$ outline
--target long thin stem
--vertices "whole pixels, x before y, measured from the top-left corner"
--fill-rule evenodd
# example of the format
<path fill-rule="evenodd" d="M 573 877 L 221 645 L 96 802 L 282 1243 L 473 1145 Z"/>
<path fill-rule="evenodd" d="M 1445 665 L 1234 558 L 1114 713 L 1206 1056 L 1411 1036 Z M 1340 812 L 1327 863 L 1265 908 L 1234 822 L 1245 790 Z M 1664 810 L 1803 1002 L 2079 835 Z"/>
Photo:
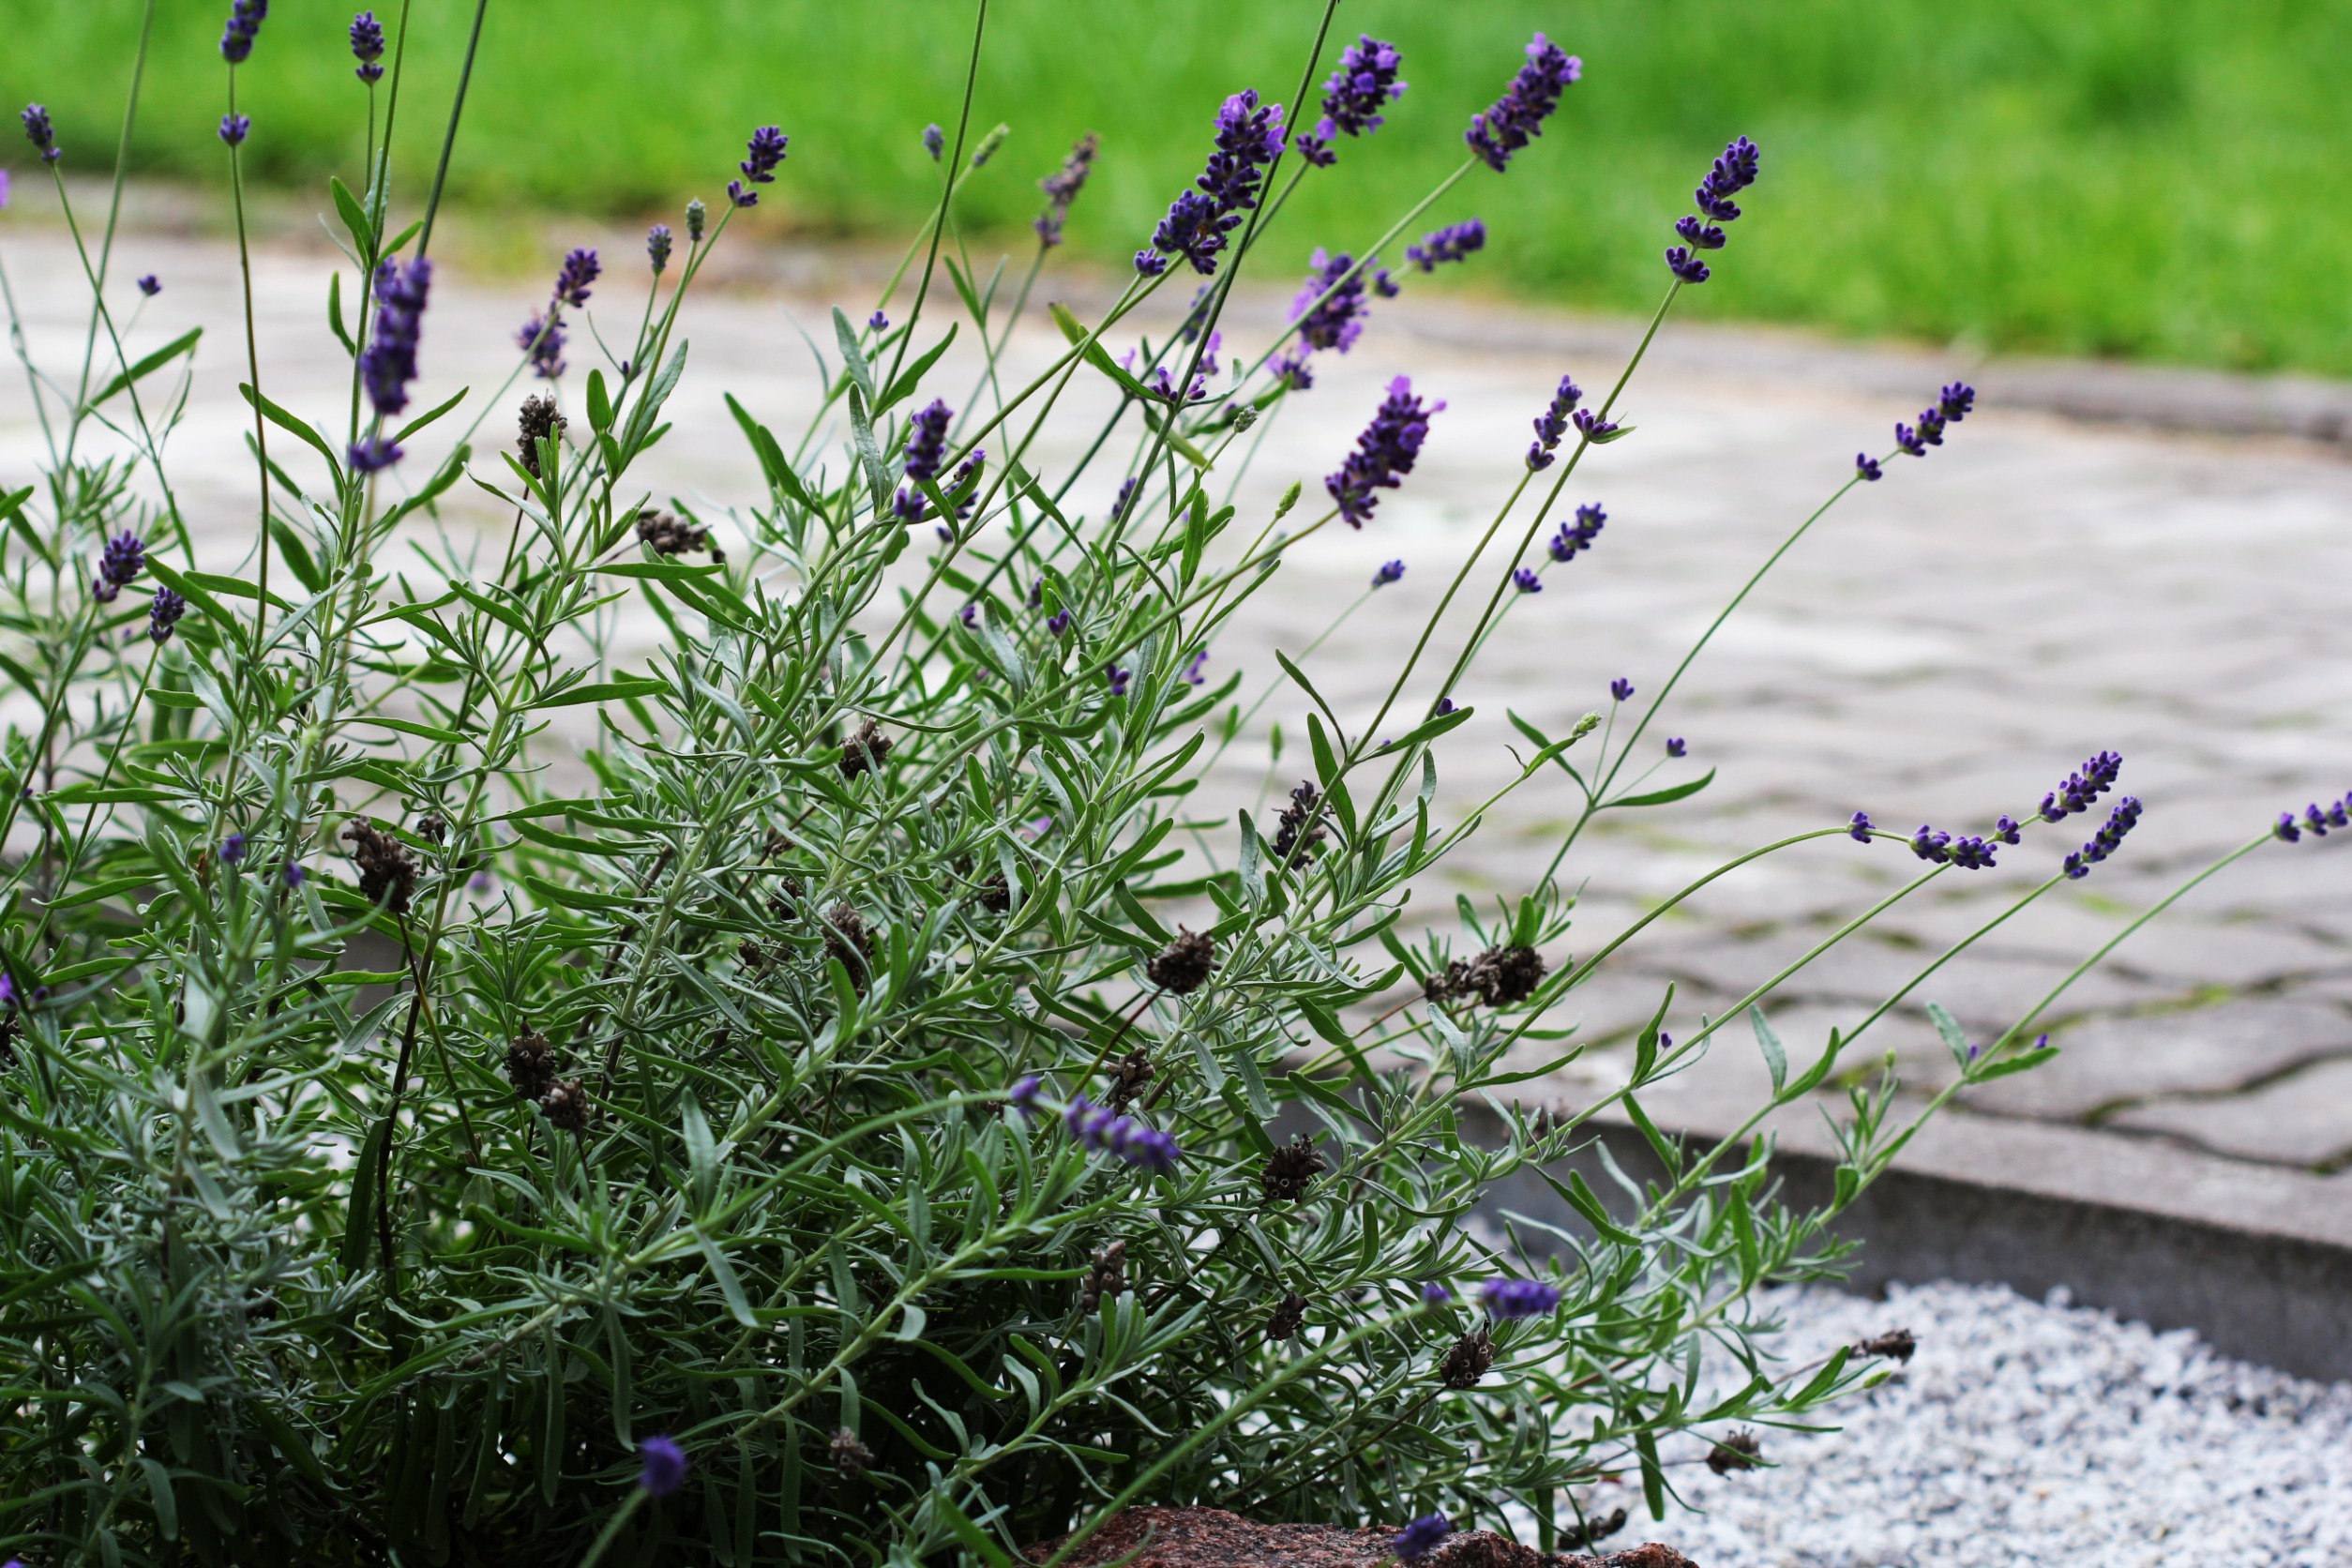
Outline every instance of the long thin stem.
<path fill-rule="evenodd" d="M 417 245 L 417 255 L 421 260 L 429 250 L 439 208 L 443 197 L 453 149 L 467 96 L 490 0 L 477 0 L 450 114 L 440 153 Z"/>

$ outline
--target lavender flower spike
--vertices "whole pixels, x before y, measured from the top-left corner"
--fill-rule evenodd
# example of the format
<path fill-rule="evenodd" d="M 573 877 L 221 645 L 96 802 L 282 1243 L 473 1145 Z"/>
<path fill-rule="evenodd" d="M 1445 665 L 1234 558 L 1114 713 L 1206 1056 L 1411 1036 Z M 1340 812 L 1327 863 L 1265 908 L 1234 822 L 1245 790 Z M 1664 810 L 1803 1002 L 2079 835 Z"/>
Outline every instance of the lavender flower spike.
<path fill-rule="evenodd" d="M 385 38 L 383 27 L 372 9 L 356 14 L 350 24 L 349 38 L 352 53 L 359 63 L 354 72 L 358 79 L 372 86 L 384 73 L 380 62 L 385 51 Z"/>
<path fill-rule="evenodd" d="M 1588 504 L 1577 506 L 1573 521 L 1563 521 L 1555 536 L 1548 543 L 1549 552 L 1554 560 L 1564 563 L 1574 559 L 1576 554 L 1594 546 L 1606 520 L 1605 511 L 1599 504 Z"/>
<path fill-rule="evenodd" d="M 1535 419 L 1533 426 L 1538 440 L 1529 448 L 1527 462 L 1530 472 L 1540 472 L 1553 464 L 1557 449 L 1582 398 L 1581 390 L 1570 376 L 1563 375 L 1545 413 Z"/>
<path fill-rule="evenodd" d="M 396 415 L 409 404 L 409 384 L 417 375 L 415 357 L 431 276 L 431 263 L 421 257 L 405 265 L 388 258 L 378 266 L 373 284 L 378 306 L 374 338 L 361 356 L 359 371 L 371 401 L 379 415 Z"/>
<path fill-rule="evenodd" d="M 535 313 L 516 333 L 516 343 L 526 352 L 538 379 L 559 379 L 567 367 L 563 355 L 566 339 L 558 309 L 545 313 Z"/>
<path fill-rule="evenodd" d="M 673 233 L 667 225 L 656 224 L 649 229 L 647 236 L 647 251 L 653 273 L 657 277 L 666 270 L 673 246 Z"/>
<path fill-rule="evenodd" d="M 2088 811 L 2094 801 L 2117 782 L 2123 761 L 2119 754 L 2103 750 L 2086 762 L 2056 790 L 2046 794 L 2039 808 L 2039 813 L 2045 822 L 2056 822 L 2070 815 Z"/>
<path fill-rule="evenodd" d="M 1439 264 L 1461 261 L 1470 254 L 1483 249 L 1487 234 L 1482 219 L 1471 219 L 1462 222 L 1444 226 L 1431 232 L 1407 249 L 1406 255 L 1409 262 L 1425 273 L 1433 272 Z"/>
<path fill-rule="evenodd" d="M 162 293 L 162 286 L 158 277 L 152 273 L 141 277 L 135 281 L 143 296 L 151 298 Z"/>
<path fill-rule="evenodd" d="M 1099 135 L 1090 131 L 1075 142 L 1062 168 L 1038 183 L 1048 199 L 1048 206 L 1032 223 L 1045 249 L 1061 245 L 1069 209 L 1084 187 L 1099 149 Z"/>
<path fill-rule="evenodd" d="M 1153 234 L 1151 249 L 1137 254 L 1137 270 L 1146 277 L 1165 272 L 1167 257 L 1181 255 L 1199 275 L 1212 275 L 1230 232 L 1242 222 L 1241 214 L 1257 206 L 1266 168 L 1278 157 L 1284 143 L 1284 111 L 1280 104 L 1262 104 L 1256 90 L 1246 90 L 1226 99 L 1218 113 L 1215 147 L 1194 188 L 1178 195 Z"/>
<path fill-rule="evenodd" d="M 1399 376 L 1390 384 L 1387 397 L 1339 471 L 1326 478 L 1326 489 L 1351 527 L 1360 527 L 1373 515 L 1379 489 L 1395 489 L 1411 470 L 1427 434 L 1429 418 L 1446 406 L 1442 401 L 1425 405 L 1412 391 L 1409 378 Z"/>
<path fill-rule="evenodd" d="M 911 418 L 904 468 L 906 477 L 916 482 L 936 479 L 943 463 L 947 432 L 953 418 L 953 410 L 942 400 L 936 400 Z M 921 520 L 927 505 L 919 490 L 910 487 L 900 489 L 894 506 L 897 515 L 910 523 Z"/>
<path fill-rule="evenodd" d="M 1541 592 L 1543 587 L 1540 577 L 1531 567 L 1520 566 L 1514 571 L 1512 580 L 1516 590 L 1525 596 Z"/>
<path fill-rule="evenodd" d="M 922 144 L 935 163 L 942 159 L 944 144 L 944 132 L 937 123 L 927 125 L 921 135 Z"/>
<path fill-rule="evenodd" d="M 1350 136 L 1365 135 L 1384 123 L 1380 111 L 1405 92 L 1409 84 L 1397 79 L 1401 56 L 1394 46 L 1361 34 L 1357 42 L 1343 49 L 1337 68 L 1324 84 L 1323 111 L 1337 129 Z"/>
<path fill-rule="evenodd" d="M 1874 825 L 1867 814 L 1858 810 L 1853 814 L 1847 830 L 1851 837 L 1865 844 L 1871 841 Z"/>
<path fill-rule="evenodd" d="M 188 602 L 170 587 L 158 586 L 151 605 L 148 636 L 158 645 L 169 639 L 175 625 L 185 613 Z"/>
<path fill-rule="evenodd" d="M 102 550 L 98 571 L 92 587 L 93 596 L 101 602 L 113 602 L 121 589 L 141 575 L 145 566 L 143 540 L 134 533 L 126 530 L 107 541 Z"/>
<path fill-rule="evenodd" d="M 233 66 L 244 63 L 250 55 L 254 43 L 268 9 L 268 0 L 235 0 L 219 46 L 222 56 Z"/>
<path fill-rule="evenodd" d="M 748 140 L 746 158 L 738 166 L 744 175 L 752 185 L 773 183 L 775 170 L 785 158 L 790 139 L 776 126 L 759 127 Z"/>
<path fill-rule="evenodd" d="M 1881 463 L 1865 453 L 1858 453 L 1856 462 L 1858 478 L 1867 482 L 1875 482 L 1884 477 Z"/>
<path fill-rule="evenodd" d="M 583 307 L 590 297 L 590 287 L 600 275 L 601 265 L 597 253 L 594 249 L 579 248 L 571 250 L 565 259 L 554 286 L 553 294 L 557 305 Z"/>
<path fill-rule="evenodd" d="M 1064 1126 L 1074 1139 L 1091 1150 L 1110 1153 L 1137 1168 L 1160 1172 L 1174 1170 L 1181 1153 L 1172 1137 L 1092 1102 L 1084 1093 L 1075 1095 L 1064 1112 Z"/>
<path fill-rule="evenodd" d="M 1397 1559 L 1407 1564 L 1417 1563 L 1440 1547 L 1452 1532 L 1452 1523 L 1444 1514 L 1435 1513 L 1413 1519 L 1395 1533 L 1391 1544 Z"/>
<path fill-rule="evenodd" d="M 2069 879 L 2079 880 L 2088 875 L 2089 867 L 2108 859 L 2135 825 L 2145 808 L 2137 798 L 2126 796 L 2121 798 L 2107 821 L 2080 852 L 2067 856 L 2063 864 L 2064 872 Z M 2315 805 L 2310 808 L 2306 822 L 2314 831 L 2323 836 L 2327 830 L 2327 820 Z"/>
<path fill-rule="evenodd" d="M 50 111 L 42 104 L 33 103 L 21 112 L 20 118 L 28 139 L 40 155 L 42 161 L 53 164 L 62 155 L 62 149 L 56 145 Z"/>
<path fill-rule="evenodd" d="M 1491 1316 L 1500 1320 L 1518 1319 L 1545 1315 L 1557 1309 L 1562 1300 L 1559 1288 L 1542 1281 L 1506 1278 L 1488 1280 L 1479 1288 L 1480 1300 Z"/>
<path fill-rule="evenodd" d="M 1368 276 L 1385 295 L 1395 292 L 1385 272 L 1372 264 L 1358 270 L 1348 252 L 1333 256 L 1319 247 L 1310 257 L 1311 272 L 1291 306 L 1291 319 L 1298 324 L 1298 337 L 1310 347 L 1345 354 L 1361 334 L 1367 307 L 1365 295 Z"/>
<path fill-rule="evenodd" d="M 1394 583 L 1401 580 L 1406 570 L 1405 563 L 1399 559 L 1383 564 L 1376 573 L 1371 585 L 1375 589 Z"/>
<path fill-rule="evenodd" d="M 1635 695 L 1636 687 L 1629 679 L 1621 677 L 1611 680 L 1610 690 L 1613 699 L 1620 702 L 1627 701 Z"/>
<path fill-rule="evenodd" d="M 236 113 L 225 113 L 219 125 L 218 135 L 222 142 L 233 148 L 240 145 L 248 139 L 251 123 L 249 116 Z"/>
<path fill-rule="evenodd" d="M 678 1444 L 668 1436 L 654 1436 L 645 1440 L 639 1448 L 642 1465 L 639 1483 L 648 1494 L 656 1499 L 668 1498 L 683 1486 L 689 1462 Z"/>
<path fill-rule="evenodd" d="M 1475 154 L 1500 173 L 1505 170 L 1511 156 L 1541 133 L 1544 123 L 1555 110 L 1566 87 L 1581 76 L 1581 61 L 1566 54 L 1539 32 L 1527 47 L 1527 60 L 1511 85 L 1490 109 L 1474 116 L 1464 137 Z"/>

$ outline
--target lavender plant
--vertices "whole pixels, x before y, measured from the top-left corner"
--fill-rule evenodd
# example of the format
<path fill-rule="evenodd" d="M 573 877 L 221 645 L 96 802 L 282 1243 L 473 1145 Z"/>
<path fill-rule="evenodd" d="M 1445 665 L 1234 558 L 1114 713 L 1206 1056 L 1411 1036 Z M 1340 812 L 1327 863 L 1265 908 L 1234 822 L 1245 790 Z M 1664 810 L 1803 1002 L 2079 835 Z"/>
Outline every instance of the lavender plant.
<path fill-rule="evenodd" d="M 407 11 L 350 21 L 367 170 L 328 190 L 348 264 L 324 303 L 351 372 L 347 400 L 306 416 L 265 394 L 247 279 L 244 354 L 259 507 L 244 559 L 199 559 L 171 478 L 196 335 L 142 353 L 115 309 L 114 220 L 75 230 L 93 310 L 78 363 L 23 361 L 48 449 L 36 482 L 3 492 L 8 789 L 0 818 L 0 1548 L 29 1563 L 994 1562 L 1148 1500 L 1388 1526 L 1409 1561 L 1463 1523 L 1531 1530 L 1545 1549 L 1598 1538 L 1581 1500 L 1602 1474 L 1635 1470 L 1661 1510 L 1679 1462 L 1754 1463 L 1753 1425 L 1805 1424 L 1893 1351 L 1876 1342 L 1793 1369 L 1765 1353 L 1753 1288 L 1837 1271 L 1836 1217 L 1909 1138 L 1890 1071 L 1849 1095 L 1832 1202 L 1788 1204 L 1754 1128 L 1840 1074 L 1856 1039 L 1952 954 L 1795 1064 L 1760 1009 L 1790 974 L 1895 902 L 2092 807 L 2121 765 L 2106 753 L 1989 837 L 1841 822 L 1752 851 L 1573 958 L 1562 866 L 1594 817 L 1689 800 L 1713 775 L 1654 788 L 1625 770 L 1708 635 L 1637 713 L 1633 686 L 1558 737 L 1515 716 L 1531 749 L 1506 791 L 1566 781 L 1581 807 L 1548 871 L 1494 913 L 1414 932 L 1403 911 L 1496 804 L 1440 787 L 1467 674 L 1505 614 L 1601 538 L 1596 503 L 1550 526 L 1587 452 L 1635 431 L 1612 418 L 1640 353 L 1592 404 L 1571 377 L 1529 393 L 1534 440 L 1372 716 L 1337 712 L 1297 657 L 1249 708 L 1206 671 L 1216 631 L 1324 526 L 1374 526 L 1444 406 L 1398 377 L 1354 447 L 1248 519 L 1228 497 L 1321 354 L 1358 352 L 1389 251 L 1467 177 L 1516 176 L 1582 67 L 1544 37 L 1491 108 L 1419 104 L 1392 46 L 1365 37 L 1329 58 L 1330 7 L 1288 100 L 1237 91 L 1114 303 L 1025 383 L 1005 350 L 1103 149 L 1090 135 L 1047 177 L 1028 277 L 1007 305 L 966 265 L 955 199 L 1004 142 L 958 115 L 920 134 L 943 183 L 934 215 L 869 312 L 835 312 L 822 411 L 790 442 L 730 400 L 765 483 L 731 508 L 659 504 L 641 474 L 688 363 L 688 296 L 732 222 L 787 171 L 787 135 L 753 129 L 722 204 L 652 230 L 640 325 L 577 378 L 565 336 L 620 279 L 577 249 L 489 398 L 435 384 L 431 234 L 480 17 L 424 201 L 395 178 Z M 1920 875 L 1679 1040 L 1663 997 L 1618 1090 L 1562 1111 L 1519 1104 L 1588 1043 L 1548 1020 L 1613 955 L 1706 882 L 1757 857 L 1842 836 L 1912 849 Z M 1279 220 L 1300 180 L 1347 177 L 1341 146 L 1464 114 L 1463 165 L 1379 233 L 1322 239 L 1289 328 L 1218 373 L 1234 278 L 1300 253 Z M 1658 1131 L 1640 1100 L 1736 1020 L 1752 1029 L 1774 1089 L 1742 1136 L 1701 1149 Z M 1208 768 L 1269 701 L 1305 729 L 1313 767 L 1272 822 L 1199 803 Z M 1741 138 L 1708 170 L 1670 249 L 1655 325 L 1710 270 L 1761 158 Z M 1569 1166 L 1609 1112 L 1641 1129 L 1662 1172 L 1603 1197 Z M 1981 1049 L 1953 1034 L 1955 1093 L 2048 1056 L 2028 1035 L 2056 991 Z M 1069 468 L 1034 457 L 1080 379 L 1109 384 L 1117 408 Z M 1123 362 L 1111 335 L 1178 276 L 1203 280 L 1181 332 Z M 1942 443 L 1973 406 L 1955 383 L 1836 493 Z M 1496 1181 L 1536 1171 L 1575 1223 L 1546 1226 L 1481 1207 Z M 2017 908 L 2117 853 L 2141 809 L 2130 799 Z M 1470 264 L 1485 233 L 1474 218 L 1423 232 L 1406 265 Z M 267 36 L 263 0 L 235 0 L 222 42 L 224 90 Z M 222 131 L 242 236 L 242 149 L 271 132 L 227 101 Z M 615 605 L 665 634 L 641 664 L 613 655 Z M 1730 1399 L 1692 1403 L 1704 1353 L 1753 1374 Z M 2282 839 L 2345 825 L 2343 803 L 2279 820 Z M 959 333 L 985 361 L 975 386 L 942 384 Z M 1492 584 L 1467 637 L 1439 641 L 1447 609 Z M 54 180 L 62 149 L 38 105 L 22 122 Z M 479 496 L 504 525 L 484 536 L 454 521 Z"/>

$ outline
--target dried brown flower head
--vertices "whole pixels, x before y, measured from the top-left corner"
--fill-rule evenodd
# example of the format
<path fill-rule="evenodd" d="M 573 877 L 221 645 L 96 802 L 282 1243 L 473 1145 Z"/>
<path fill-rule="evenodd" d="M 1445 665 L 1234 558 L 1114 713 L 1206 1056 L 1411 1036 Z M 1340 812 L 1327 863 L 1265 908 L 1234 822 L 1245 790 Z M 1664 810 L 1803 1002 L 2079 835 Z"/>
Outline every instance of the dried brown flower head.
<path fill-rule="evenodd" d="M 1424 994 L 1429 1001 L 1446 1001 L 1470 997 L 1491 1007 L 1511 1005 L 1533 994 L 1547 970 L 1543 957 L 1528 946 L 1489 947 L 1470 960 L 1453 959 L 1442 974 L 1432 974 L 1424 981 Z"/>
<path fill-rule="evenodd" d="M 1854 1348 L 1854 1354 L 1865 1357 L 1886 1357 L 1907 1364 L 1917 1349 L 1916 1339 L 1908 1328 L 1898 1328 L 1861 1341 Z"/>
<path fill-rule="evenodd" d="M 795 847 L 794 840 L 782 831 L 772 827 L 765 832 L 762 846 L 762 857 L 764 861 L 771 861 Z"/>
<path fill-rule="evenodd" d="M 1106 1095 L 1106 1102 L 1113 1111 L 1123 1111 L 1156 1076 L 1145 1048 L 1139 1046 L 1123 1056 L 1114 1066 L 1112 1082 Z"/>
<path fill-rule="evenodd" d="M 364 819 L 354 819 L 340 837 L 354 845 L 353 859 L 360 873 L 360 891 L 363 897 L 397 915 L 409 911 L 416 876 L 416 867 L 407 849 L 398 838 Z"/>
<path fill-rule="evenodd" d="M 419 837 L 430 842 L 437 845 L 443 842 L 446 833 L 446 824 L 445 820 L 437 814 L 427 814 L 419 817 L 415 824 L 415 830 Z"/>
<path fill-rule="evenodd" d="M 546 1038 L 535 1032 L 526 1032 L 516 1037 L 507 1048 L 504 1071 L 520 1096 L 535 1101 L 546 1095 L 554 1085 L 556 1071 L 555 1055 Z"/>
<path fill-rule="evenodd" d="M 1310 1135 L 1300 1134 L 1289 1143 L 1277 1147 L 1266 1160 L 1261 1175 L 1261 1191 L 1266 1201 L 1295 1201 L 1303 1198 L 1312 1181 L 1328 1168 Z"/>
<path fill-rule="evenodd" d="M 580 1080 L 571 1079 L 556 1082 L 538 1102 L 550 1123 L 560 1130 L 576 1133 L 584 1132 L 589 1124 L 591 1107 Z"/>
<path fill-rule="evenodd" d="M 831 1439 L 829 1451 L 831 1461 L 838 1474 L 847 1479 L 852 1479 L 863 1474 L 875 1461 L 875 1455 L 862 1441 L 855 1432 L 845 1426 L 837 1429 Z"/>
<path fill-rule="evenodd" d="M 1081 1284 L 1079 1305 L 1082 1313 L 1095 1313 L 1105 1299 L 1115 1299 L 1126 1289 L 1124 1267 L 1125 1246 L 1123 1241 L 1114 1241 L 1091 1254 L 1090 1268 Z"/>
<path fill-rule="evenodd" d="M 976 900 L 983 909 L 995 913 L 1006 912 L 1011 907 L 1011 893 L 1005 875 L 1001 870 L 992 873 L 981 882 Z"/>
<path fill-rule="evenodd" d="M 1474 1387 L 1492 1365 L 1497 1352 L 1487 1330 L 1483 1326 L 1462 1335 L 1451 1349 L 1439 1369 L 1441 1385 L 1449 1389 L 1463 1390 Z"/>
<path fill-rule="evenodd" d="M 1719 1476 L 1737 1470 L 1741 1471 L 1755 1469 L 1761 1452 L 1760 1440 L 1753 1430 L 1742 1428 L 1734 1431 L 1711 1452 L 1706 1460 L 1709 1469 Z"/>
<path fill-rule="evenodd" d="M 1574 1549 L 1593 1545 L 1622 1530 L 1628 1521 L 1628 1512 L 1621 1506 L 1604 1515 L 1588 1517 L 1581 1529 L 1573 1527 L 1560 1533 L 1559 1543 L 1563 1548 Z"/>
<path fill-rule="evenodd" d="M 552 395 L 528 397 L 521 405 L 519 419 L 519 447 L 522 465 L 534 477 L 542 476 L 537 441 L 543 438 L 555 439 L 568 424 Z"/>
<path fill-rule="evenodd" d="M 840 962 L 849 974 L 853 989 L 862 996 L 870 977 L 872 962 L 878 948 L 877 939 L 859 913 L 847 903 L 837 903 L 825 915 L 824 947 L 828 957 Z"/>
<path fill-rule="evenodd" d="M 1326 837 L 1323 828 L 1317 822 L 1321 796 L 1313 782 L 1304 782 L 1291 792 L 1290 803 L 1278 817 L 1278 830 L 1271 850 L 1277 863 L 1295 869 L 1308 862 Z"/>
<path fill-rule="evenodd" d="M 1294 1337 L 1303 1327 L 1306 1300 L 1294 1291 L 1286 1293 L 1268 1320 L 1265 1332 L 1269 1342 L 1286 1341 Z"/>
<path fill-rule="evenodd" d="M 1147 977 L 1165 991 L 1181 996 L 1196 990 L 1208 980 L 1217 966 L 1213 939 L 1206 934 L 1190 932 L 1180 926 L 1179 934 L 1168 949 L 1146 963 Z"/>
<path fill-rule="evenodd" d="M 708 550 L 708 529 L 687 523 L 669 513 L 647 506 L 639 512 L 636 521 L 636 533 L 639 540 L 658 554 L 669 556 Z"/>
<path fill-rule="evenodd" d="M 887 758 L 895 744 L 889 738 L 882 735 L 877 723 L 870 718 L 864 721 L 853 736 L 843 745 L 839 769 L 845 777 L 852 779 L 866 773 L 879 769 Z"/>

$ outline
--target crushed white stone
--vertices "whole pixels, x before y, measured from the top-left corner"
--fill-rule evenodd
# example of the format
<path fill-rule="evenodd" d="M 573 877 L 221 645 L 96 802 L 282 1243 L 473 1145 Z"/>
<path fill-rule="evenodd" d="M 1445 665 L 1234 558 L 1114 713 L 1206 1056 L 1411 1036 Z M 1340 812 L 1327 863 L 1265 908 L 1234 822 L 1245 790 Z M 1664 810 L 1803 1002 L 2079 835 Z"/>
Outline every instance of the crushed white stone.
<path fill-rule="evenodd" d="M 1830 1409 L 1840 1431 L 1813 1435 L 1761 1429 L 1769 1468 L 1718 1477 L 1696 1463 L 1669 1470 L 1687 1504 L 1652 1524 L 1636 1483 L 1601 1488 L 1587 1506 L 1599 1514 L 1624 1505 L 1632 1521 L 1606 1547 L 1659 1539 L 1708 1568 L 2340 1568 L 2352 1564 L 2352 1383 L 2318 1384 L 2219 1356 L 2188 1331 L 2159 1333 L 2054 1299 L 2039 1304 L 2001 1288 L 1940 1284 L 1895 1290 L 1882 1303 L 1817 1289 L 1772 1292 L 1770 1305 L 1787 1324 L 1779 1345 L 1792 1365 L 1874 1334 L 1907 1326 L 1920 1342 L 1910 1364 L 1879 1387 Z"/>

